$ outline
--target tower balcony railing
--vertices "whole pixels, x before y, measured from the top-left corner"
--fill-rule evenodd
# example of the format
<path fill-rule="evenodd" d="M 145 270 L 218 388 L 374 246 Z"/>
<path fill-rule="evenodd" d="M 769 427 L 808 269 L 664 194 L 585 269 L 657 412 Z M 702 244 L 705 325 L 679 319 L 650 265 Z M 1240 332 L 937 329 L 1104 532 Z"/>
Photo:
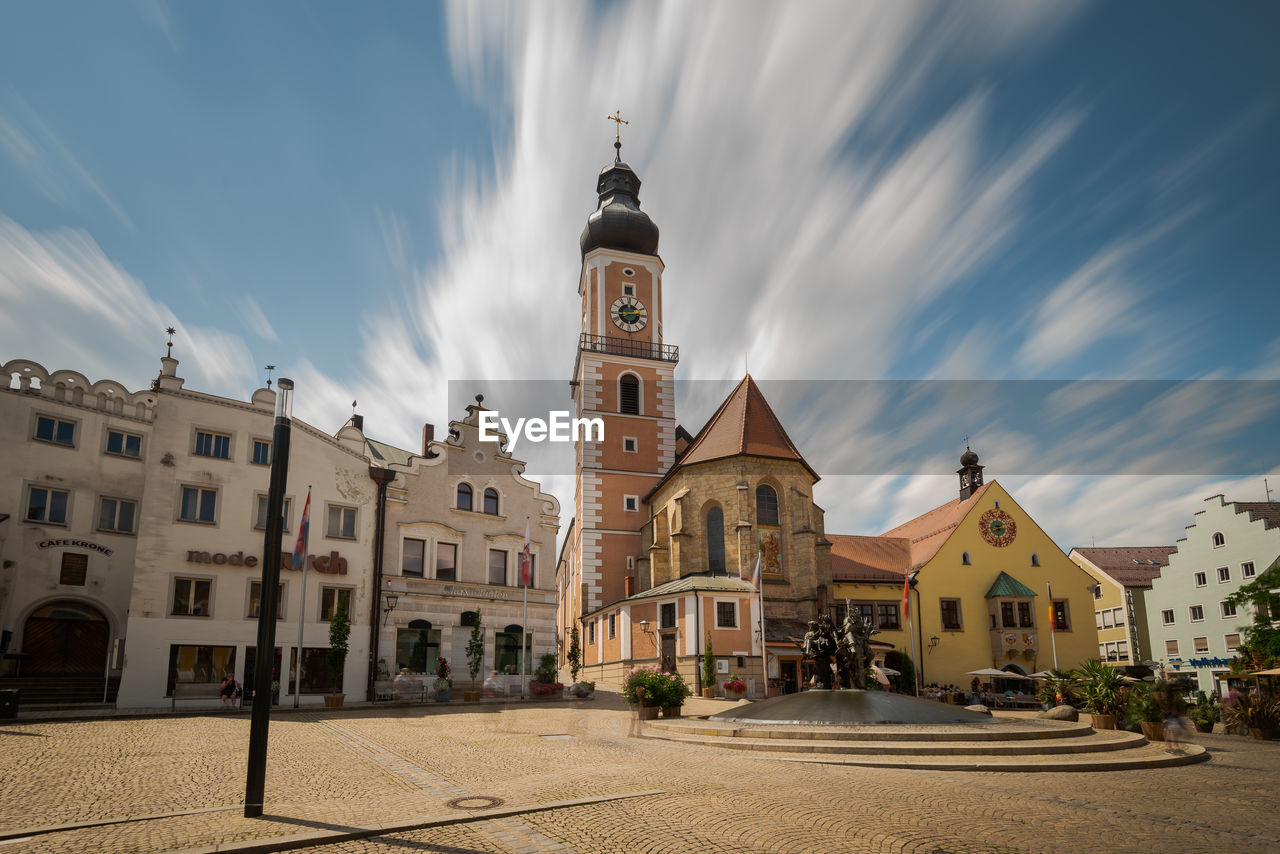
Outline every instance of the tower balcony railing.
<path fill-rule="evenodd" d="M 584 351 L 672 362 L 678 362 L 679 350 L 677 346 L 661 344 L 628 338 L 620 338 L 582 333 L 580 339 L 580 350 Z"/>

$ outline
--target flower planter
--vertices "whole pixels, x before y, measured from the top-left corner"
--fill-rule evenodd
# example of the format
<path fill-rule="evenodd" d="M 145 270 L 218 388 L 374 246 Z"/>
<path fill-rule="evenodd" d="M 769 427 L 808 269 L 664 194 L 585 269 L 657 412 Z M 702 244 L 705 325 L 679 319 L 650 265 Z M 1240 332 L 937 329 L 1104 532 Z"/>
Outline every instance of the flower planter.
<path fill-rule="evenodd" d="M 1195 727 L 1196 731 L 1200 733 L 1212 733 L 1215 724 L 1211 722 L 1203 723 L 1196 722 Z"/>
<path fill-rule="evenodd" d="M 746 695 L 746 691 L 731 691 L 725 688 L 725 698 L 735 701 L 743 699 Z"/>
<path fill-rule="evenodd" d="M 708 699 L 716 699 L 716 691 L 715 687 L 703 687 L 701 697 Z"/>
<path fill-rule="evenodd" d="M 1092 727 L 1096 730 L 1100 730 L 1104 729 L 1111 730 L 1116 730 L 1116 719 L 1114 715 L 1092 714 Z"/>
<path fill-rule="evenodd" d="M 343 705 L 345 694 L 341 693 L 335 694 L 327 694 L 323 696 L 324 706 L 328 708 L 342 707 Z"/>
<path fill-rule="evenodd" d="M 657 718 L 659 713 L 659 707 L 653 706 L 637 706 L 637 717 L 641 720 L 652 720 Z"/>
<path fill-rule="evenodd" d="M 443 703 L 450 701 L 450 693 L 447 691 L 436 691 L 434 694 L 436 702 Z"/>
<path fill-rule="evenodd" d="M 680 704 L 675 706 L 666 706 L 662 707 L 661 712 L 662 717 L 669 718 L 681 717 L 681 711 L 682 707 Z"/>
<path fill-rule="evenodd" d="M 1155 721 L 1140 721 L 1140 727 L 1145 738 L 1150 742 L 1162 741 L 1164 736 L 1164 726 L 1163 722 Z"/>
<path fill-rule="evenodd" d="M 482 692 L 478 691 L 463 691 L 463 697 L 465 702 L 477 702 L 481 700 L 482 696 Z"/>

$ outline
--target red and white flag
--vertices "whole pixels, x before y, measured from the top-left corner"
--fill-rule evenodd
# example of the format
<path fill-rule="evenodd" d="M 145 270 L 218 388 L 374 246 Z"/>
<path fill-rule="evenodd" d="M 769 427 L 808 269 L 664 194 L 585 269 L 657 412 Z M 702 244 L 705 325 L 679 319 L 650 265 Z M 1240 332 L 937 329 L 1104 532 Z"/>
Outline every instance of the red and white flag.
<path fill-rule="evenodd" d="M 527 517 L 523 546 L 520 559 L 521 565 L 521 585 L 527 588 L 531 586 L 532 564 L 530 533 L 530 523 Z"/>
<path fill-rule="evenodd" d="M 309 514 L 311 491 L 309 486 L 304 509 L 299 527 L 299 534 L 295 546 L 292 563 L 294 569 L 301 569 L 305 560 L 307 552 L 307 544 L 309 529 Z"/>

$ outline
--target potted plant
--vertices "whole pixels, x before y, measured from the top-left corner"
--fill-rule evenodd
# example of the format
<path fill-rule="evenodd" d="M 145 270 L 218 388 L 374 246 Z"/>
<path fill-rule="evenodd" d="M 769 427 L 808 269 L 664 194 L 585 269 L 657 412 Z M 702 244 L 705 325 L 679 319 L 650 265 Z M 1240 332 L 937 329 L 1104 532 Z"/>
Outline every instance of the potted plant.
<path fill-rule="evenodd" d="M 636 706 L 638 718 L 642 720 L 655 719 L 658 714 L 664 679 L 660 669 L 655 665 L 640 665 L 630 669 L 622 682 L 621 690 L 624 701 L 630 705 Z"/>
<path fill-rule="evenodd" d="M 475 619 L 465 651 L 471 683 L 471 691 L 464 691 L 464 700 L 468 702 L 478 702 L 481 698 L 481 692 L 476 689 L 476 679 L 483 665 L 484 649 L 484 632 L 482 624 L 481 612 L 478 608 L 475 613 Z"/>
<path fill-rule="evenodd" d="M 1123 681 L 1119 671 L 1095 659 L 1085 661 L 1078 671 L 1079 694 L 1084 710 L 1092 716 L 1092 725 L 1094 729 L 1116 729 L 1116 717 L 1124 703 Z"/>
<path fill-rule="evenodd" d="M 1211 733 L 1214 726 L 1220 719 L 1220 711 L 1216 703 L 1208 697 L 1204 691 L 1198 691 L 1196 705 L 1189 711 L 1188 715 L 1196 727 L 1197 732 L 1204 733 Z"/>
<path fill-rule="evenodd" d="M 663 717 L 680 717 L 682 704 L 692 693 L 691 689 L 681 676 L 674 672 L 662 673 L 664 680 L 661 686 L 659 700 Z"/>
<path fill-rule="evenodd" d="M 450 692 L 452 685 L 450 663 L 443 657 L 439 657 L 436 670 L 436 677 L 433 683 L 435 698 L 437 702 L 448 702 L 450 698 Z"/>
<path fill-rule="evenodd" d="M 329 629 L 329 637 L 330 647 L 327 654 L 327 661 L 331 684 L 331 693 L 324 695 L 324 706 L 329 707 L 342 707 L 345 696 L 342 689 L 346 655 L 348 651 L 351 626 L 347 616 L 345 604 L 340 602 L 330 622 Z"/>
<path fill-rule="evenodd" d="M 1130 692 L 1128 711 L 1130 719 L 1139 723 L 1143 735 L 1151 742 L 1163 740 L 1163 722 L 1166 716 L 1165 706 L 1161 696 L 1167 687 L 1162 684 L 1154 685 L 1144 684 Z"/>
<path fill-rule="evenodd" d="M 1246 727 L 1252 738 L 1263 740 L 1274 738 L 1280 727 L 1280 700 L 1268 697 L 1258 697 L 1242 692 L 1229 712 L 1229 716 L 1225 720 L 1229 727 Z"/>
<path fill-rule="evenodd" d="M 545 653 L 540 658 L 539 665 L 529 686 L 534 697 L 559 697 L 565 688 L 556 678 L 556 665 L 554 653 Z"/>
<path fill-rule="evenodd" d="M 708 630 L 706 638 L 701 666 L 702 672 L 702 694 L 704 698 L 714 699 L 717 694 L 715 684 L 716 680 L 715 663 L 711 640 L 711 634 Z"/>
<path fill-rule="evenodd" d="M 1068 705 L 1077 707 L 1080 702 L 1078 694 L 1080 686 L 1078 674 L 1073 671 L 1055 668 L 1048 671 L 1036 690 L 1036 699 L 1046 707 L 1053 707 L 1059 705 Z"/>
<path fill-rule="evenodd" d="M 745 697 L 747 690 L 747 684 L 736 675 L 730 674 L 729 678 L 723 683 L 723 687 L 726 698 L 734 700 L 739 700 Z"/>
<path fill-rule="evenodd" d="M 567 652 L 567 663 L 569 668 L 571 680 L 570 695 L 583 700 L 593 695 L 595 687 L 595 682 L 578 681 L 582 666 L 582 652 L 579 633 L 576 623 L 571 627 L 569 644 Z"/>

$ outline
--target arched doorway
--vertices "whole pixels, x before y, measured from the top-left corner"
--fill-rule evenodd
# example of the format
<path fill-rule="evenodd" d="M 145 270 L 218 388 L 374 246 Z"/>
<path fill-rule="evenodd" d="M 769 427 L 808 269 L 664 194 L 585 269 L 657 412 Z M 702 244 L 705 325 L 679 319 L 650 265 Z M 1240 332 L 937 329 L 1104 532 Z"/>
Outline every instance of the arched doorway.
<path fill-rule="evenodd" d="M 22 675 L 30 676 L 103 675 L 106 666 L 110 639 L 110 624 L 102 613 L 88 604 L 74 601 L 59 601 L 39 607 L 28 618 L 24 627 L 22 652 L 29 657 L 23 662 Z"/>

